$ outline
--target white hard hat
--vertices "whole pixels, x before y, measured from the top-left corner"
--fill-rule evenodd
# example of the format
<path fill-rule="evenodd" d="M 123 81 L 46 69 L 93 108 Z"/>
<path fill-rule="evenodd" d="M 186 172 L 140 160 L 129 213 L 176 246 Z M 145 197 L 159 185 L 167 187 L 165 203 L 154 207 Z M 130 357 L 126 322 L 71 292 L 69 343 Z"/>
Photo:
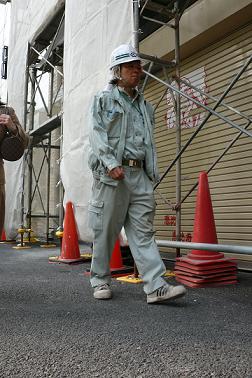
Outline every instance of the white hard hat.
<path fill-rule="evenodd" d="M 123 63 L 134 61 L 138 61 L 141 60 L 137 51 L 131 45 L 127 44 L 123 44 L 119 46 L 112 52 L 110 62 L 110 69 L 111 69 L 115 66 L 119 65 Z"/>

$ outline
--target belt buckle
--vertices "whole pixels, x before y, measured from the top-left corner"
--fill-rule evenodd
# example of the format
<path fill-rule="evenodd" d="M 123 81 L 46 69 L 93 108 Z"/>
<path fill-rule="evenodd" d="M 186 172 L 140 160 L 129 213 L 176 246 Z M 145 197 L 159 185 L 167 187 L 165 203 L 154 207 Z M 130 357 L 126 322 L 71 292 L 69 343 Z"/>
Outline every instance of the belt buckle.
<path fill-rule="evenodd" d="M 135 165 L 135 161 L 131 159 L 129 159 L 129 167 L 134 167 Z"/>

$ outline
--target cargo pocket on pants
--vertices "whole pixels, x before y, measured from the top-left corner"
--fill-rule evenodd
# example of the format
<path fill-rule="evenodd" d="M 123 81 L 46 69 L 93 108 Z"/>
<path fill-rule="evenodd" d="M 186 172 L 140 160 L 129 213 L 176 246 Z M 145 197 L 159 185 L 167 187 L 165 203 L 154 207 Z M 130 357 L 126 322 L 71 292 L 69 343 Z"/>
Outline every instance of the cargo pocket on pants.
<path fill-rule="evenodd" d="M 104 203 L 103 201 L 99 201 L 91 200 L 89 203 L 89 209 L 88 207 L 89 213 L 89 225 L 91 229 L 96 230 L 102 230 L 103 228 L 103 213 Z"/>

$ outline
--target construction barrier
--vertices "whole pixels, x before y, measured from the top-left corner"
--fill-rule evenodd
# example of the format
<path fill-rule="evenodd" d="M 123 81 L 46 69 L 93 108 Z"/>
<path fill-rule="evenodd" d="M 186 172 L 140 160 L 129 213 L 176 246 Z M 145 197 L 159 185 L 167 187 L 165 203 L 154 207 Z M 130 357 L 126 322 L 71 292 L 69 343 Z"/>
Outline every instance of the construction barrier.
<path fill-rule="evenodd" d="M 185 257 L 180 257 L 176 259 L 175 268 L 176 280 L 190 287 L 198 287 L 219 286 L 237 283 L 237 263 L 232 259 L 225 258 L 223 253 L 213 251 L 199 250 L 193 250 Z M 199 243 L 217 244 L 218 243 L 210 193 L 207 176 L 206 172 L 202 172 L 199 177 L 199 182 L 195 213 L 194 228 L 192 242 Z"/>

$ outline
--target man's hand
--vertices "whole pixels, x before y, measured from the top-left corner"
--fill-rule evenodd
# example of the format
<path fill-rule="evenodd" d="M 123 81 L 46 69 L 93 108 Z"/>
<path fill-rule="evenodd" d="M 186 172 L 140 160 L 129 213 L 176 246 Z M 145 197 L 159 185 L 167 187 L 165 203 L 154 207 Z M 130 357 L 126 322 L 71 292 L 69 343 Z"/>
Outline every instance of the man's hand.
<path fill-rule="evenodd" d="M 119 166 L 109 171 L 108 172 L 108 177 L 109 175 L 112 179 L 116 180 L 120 180 L 124 179 L 124 171 L 122 167 Z"/>
<path fill-rule="evenodd" d="M 5 114 L 0 114 L 0 125 L 2 126 L 6 126 L 10 132 L 11 131 L 15 136 L 17 133 L 17 129 L 10 116 Z"/>

